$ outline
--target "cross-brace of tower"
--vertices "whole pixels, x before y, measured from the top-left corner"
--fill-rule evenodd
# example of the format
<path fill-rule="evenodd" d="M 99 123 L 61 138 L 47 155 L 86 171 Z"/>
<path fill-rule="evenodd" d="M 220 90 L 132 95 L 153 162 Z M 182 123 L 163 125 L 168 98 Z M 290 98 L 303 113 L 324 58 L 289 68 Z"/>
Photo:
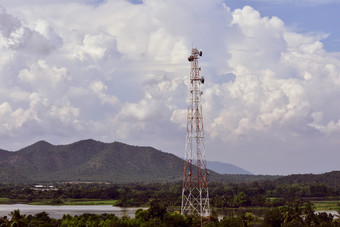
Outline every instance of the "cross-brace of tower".
<path fill-rule="evenodd" d="M 204 134 L 201 100 L 202 93 L 200 85 L 204 83 L 204 77 L 199 76 L 201 69 L 198 64 L 198 60 L 202 55 L 202 51 L 195 48 L 193 48 L 190 56 L 188 59 L 191 63 L 191 67 L 189 89 L 189 95 L 187 116 L 186 139 L 183 179 L 181 214 L 184 215 L 197 214 L 202 217 L 210 216 L 208 184 L 208 172 L 206 168 L 205 148 L 204 141 Z"/>

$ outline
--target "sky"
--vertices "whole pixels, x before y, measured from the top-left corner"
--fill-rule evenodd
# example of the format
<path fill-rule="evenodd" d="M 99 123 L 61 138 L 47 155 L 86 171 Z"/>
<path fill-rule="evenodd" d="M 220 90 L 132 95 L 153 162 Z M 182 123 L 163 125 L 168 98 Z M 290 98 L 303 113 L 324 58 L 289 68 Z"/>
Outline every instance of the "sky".
<path fill-rule="evenodd" d="M 44 140 L 56 145 L 67 144 L 90 138 L 104 142 L 118 141 L 132 145 L 148 146 L 183 157 L 185 145 L 185 131 L 190 64 L 187 60 L 193 46 L 203 50 L 203 55 L 199 61 L 205 81 L 202 99 L 207 160 L 231 163 L 256 174 L 284 175 L 302 173 L 321 173 L 340 169 L 340 30 L 338 25 L 340 6 L 340 0 L 194 0 L 27 0 L 1 0 L 0 5 L 0 149 L 16 151 L 40 140 Z"/>

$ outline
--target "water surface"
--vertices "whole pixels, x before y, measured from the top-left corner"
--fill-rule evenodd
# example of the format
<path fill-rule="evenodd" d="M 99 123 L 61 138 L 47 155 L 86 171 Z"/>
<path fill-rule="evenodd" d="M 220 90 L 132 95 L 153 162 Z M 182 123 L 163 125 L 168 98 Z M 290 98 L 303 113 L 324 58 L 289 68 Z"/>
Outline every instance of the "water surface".
<path fill-rule="evenodd" d="M 114 214 L 119 217 L 126 215 L 132 218 L 136 217 L 135 216 L 135 211 L 140 207 L 134 208 L 125 208 L 117 207 L 109 205 L 57 205 L 53 206 L 49 205 L 38 205 L 16 204 L 0 204 L 0 217 L 7 216 L 14 210 L 19 209 L 21 214 L 32 215 L 44 211 L 48 213 L 51 218 L 61 219 L 64 214 L 69 214 L 73 216 L 80 215 L 85 213 L 98 214 L 107 213 Z"/>

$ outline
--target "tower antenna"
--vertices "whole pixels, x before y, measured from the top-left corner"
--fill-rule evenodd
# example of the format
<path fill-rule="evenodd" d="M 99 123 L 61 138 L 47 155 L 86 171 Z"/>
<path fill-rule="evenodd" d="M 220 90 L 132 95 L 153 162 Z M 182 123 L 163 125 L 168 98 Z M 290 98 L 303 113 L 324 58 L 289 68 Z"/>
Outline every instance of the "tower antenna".
<path fill-rule="evenodd" d="M 188 106 L 187 117 L 186 134 L 185 155 L 183 177 L 182 199 L 181 210 L 181 214 L 184 215 L 198 214 L 201 218 L 201 226 L 202 224 L 202 218 L 210 215 L 208 184 L 208 172 L 206 168 L 203 119 L 201 101 L 201 97 L 203 93 L 200 86 L 204 83 L 204 77 L 199 75 L 201 70 L 198 64 L 198 60 L 202 55 L 202 50 L 197 50 L 197 48 L 193 48 L 188 60 L 191 64 L 189 91 Z"/>

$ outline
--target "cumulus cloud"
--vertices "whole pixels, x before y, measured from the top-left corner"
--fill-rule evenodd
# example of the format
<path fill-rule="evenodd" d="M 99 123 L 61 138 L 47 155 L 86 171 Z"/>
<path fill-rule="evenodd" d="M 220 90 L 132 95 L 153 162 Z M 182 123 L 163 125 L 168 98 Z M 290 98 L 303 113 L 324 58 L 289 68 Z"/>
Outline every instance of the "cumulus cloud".
<path fill-rule="evenodd" d="M 20 20 L 11 15 L 7 13 L 5 8 L 1 7 L 0 8 L 0 16 L 1 20 L 0 28 L 1 34 L 5 37 L 10 37 L 11 33 L 13 32 L 20 27 Z"/>
<path fill-rule="evenodd" d="M 207 158 L 238 164 L 256 173 L 287 173 L 274 167 L 281 165 L 284 169 L 283 159 L 288 162 L 286 155 L 301 152 L 296 157 L 297 163 L 309 154 L 320 161 L 318 150 L 323 146 L 331 155 L 337 144 L 336 139 L 340 131 L 340 110 L 337 104 L 340 88 L 340 57 L 324 50 L 322 40 L 328 36 L 316 32 L 304 34 L 287 27 L 279 17 L 264 17 L 254 8 L 247 6 L 233 11 L 221 0 L 201 0 L 193 8 L 192 1 L 145 1 L 137 5 L 125 0 L 112 1 L 68 1 L 67 8 L 64 1 L 32 1 L 28 11 L 24 1 L 17 3 L 5 0 L 0 10 L 0 128 L 2 148 L 17 149 L 37 140 L 45 139 L 57 144 L 70 142 L 89 137 L 110 142 L 116 140 L 138 145 L 149 145 L 180 156 L 184 155 L 185 126 L 187 106 L 187 78 L 191 66 L 186 60 L 192 47 L 203 48 L 203 55 L 200 62 L 206 81 L 202 102 L 206 137 Z M 312 171 L 313 163 L 301 167 L 293 163 L 296 171 Z"/>
<path fill-rule="evenodd" d="M 12 15 L 8 14 L 4 8 L 1 8 L 0 11 L 1 22 L 0 27 L 0 31 L 2 35 L 1 40 L 2 47 L 10 49 L 23 51 L 27 52 L 31 54 L 46 54 L 53 50 L 57 44 L 61 44 L 61 38 L 57 36 L 49 26 L 40 21 L 37 24 L 36 30 L 32 30 L 29 28 L 21 25 L 20 21 Z M 54 40 L 50 40 L 51 37 Z"/>
<path fill-rule="evenodd" d="M 275 0 L 275 2 L 268 0 L 256 0 L 254 1 L 264 2 L 268 2 L 278 4 L 288 4 L 286 3 L 293 4 L 299 6 L 303 6 L 305 5 L 310 6 L 326 4 L 333 3 L 339 3 L 339 1 L 337 0 L 302 0 L 298 1 L 292 0 Z"/>
<path fill-rule="evenodd" d="M 20 71 L 18 76 L 20 80 L 24 83 L 28 84 L 33 88 L 31 89 L 40 93 L 51 96 L 53 92 L 59 96 L 65 91 L 67 85 L 71 78 L 69 76 L 67 70 L 63 67 L 60 68 L 48 66 L 44 60 L 39 60 L 38 62 L 31 65 L 28 69 L 24 69 Z"/>

